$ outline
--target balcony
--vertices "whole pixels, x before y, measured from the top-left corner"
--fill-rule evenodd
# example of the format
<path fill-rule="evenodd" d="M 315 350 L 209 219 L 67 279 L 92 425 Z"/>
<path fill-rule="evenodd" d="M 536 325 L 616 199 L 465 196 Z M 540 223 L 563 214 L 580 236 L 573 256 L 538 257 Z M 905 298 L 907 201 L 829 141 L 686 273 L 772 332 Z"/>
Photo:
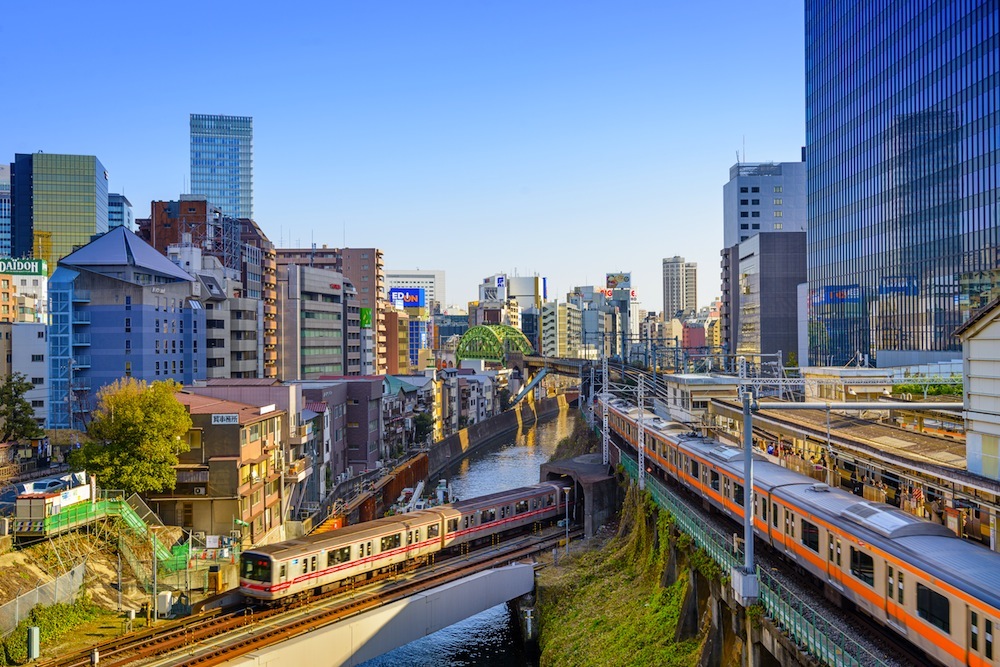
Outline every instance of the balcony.
<path fill-rule="evenodd" d="M 91 338 L 90 334 L 74 334 L 72 338 L 72 345 L 76 347 L 91 346 Z"/>
<path fill-rule="evenodd" d="M 86 303 L 90 302 L 91 298 L 91 294 L 89 290 L 78 290 L 73 292 L 72 299 L 74 303 Z"/>
<path fill-rule="evenodd" d="M 300 482 L 304 480 L 312 474 L 312 468 L 313 464 L 312 457 L 308 455 L 305 455 L 300 458 L 292 462 L 284 472 L 284 482 Z"/>
<path fill-rule="evenodd" d="M 73 358 L 73 369 L 82 369 L 91 367 L 92 359 L 90 355 L 78 355 Z"/>
<path fill-rule="evenodd" d="M 91 313 L 88 311 L 74 311 L 72 314 L 72 325 L 87 325 L 91 324 Z"/>

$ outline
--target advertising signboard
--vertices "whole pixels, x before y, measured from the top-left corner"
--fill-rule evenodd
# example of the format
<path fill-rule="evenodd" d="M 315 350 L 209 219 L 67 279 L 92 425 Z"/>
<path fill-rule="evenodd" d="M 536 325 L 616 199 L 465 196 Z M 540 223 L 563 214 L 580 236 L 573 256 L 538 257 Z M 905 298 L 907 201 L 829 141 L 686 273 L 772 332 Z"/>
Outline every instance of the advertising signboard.
<path fill-rule="evenodd" d="M 398 305 L 401 301 L 403 308 L 421 308 L 425 307 L 425 290 L 422 288 L 393 288 L 389 290 L 389 301 Z"/>
<path fill-rule="evenodd" d="M 360 308 L 360 327 L 363 329 L 372 329 L 372 308 Z"/>
<path fill-rule="evenodd" d="M 828 286 L 824 288 L 825 304 L 861 303 L 860 286 L 856 285 L 832 286 Z"/>
<path fill-rule="evenodd" d="M 626 273 L 621 272 L 617 273 L 606 273 L 606 287 L 608 290 L 619 289 L 631 289 L 631 273 Z"/>
<path fill-rule="evenodd" d="M 899 294 L 907 296 L 915 296 L 919 294 L 919 285 L 916 277 L 910 276 L 887 276 L 881 279 L 878 290 L 880 296 L 895 294 Z"/>
<path fill-rule="evenodd" d="M 43 275 L 47 274 L 47 261 L 39 259 L 7 258 L 0 258 L 0 274 L 19 275 Z"/>

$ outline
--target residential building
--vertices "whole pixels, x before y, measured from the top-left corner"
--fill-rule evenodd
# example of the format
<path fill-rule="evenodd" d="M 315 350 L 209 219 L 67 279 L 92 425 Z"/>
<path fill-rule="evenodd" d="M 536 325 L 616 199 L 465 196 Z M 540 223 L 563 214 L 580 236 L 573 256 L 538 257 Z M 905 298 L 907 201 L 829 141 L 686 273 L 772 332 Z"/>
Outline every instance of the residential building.
<path fill-rule="evenodd" d="M 386 270 L 385 275 L 385 284 L 387 291 L 396 288 L 419 288 L 424 290 L 426 302 L 433 315 L 439 315 L 446 306 L 446 293 L 445 272 L 441 270 Z"/>
<path fill-rule="evenodd" d="M 721 258 L 721 304 L 719 316 L 719 336 L 724 350 L 728 352 L 735 350 L 740 328 L 739 316 L 740 290 L 741 284 L 739 270 L 739 245 L 725 248 L 720 252 Z"/>
<path fill-rule="evenodd" d="M 362 365 L 370 365 L 376 375 L 384 373 L 387 366 L 386 353 L 386 330 L 383 303 L 386 293 L 386 281 L 382 249 L 374 248 L 329 248 L 325 245 L 318 248 L 277 248 L 277 261 L 279 266 L 293 264 L 331 270 L 342 273 L 357 291 L 359 309 L 370 309 L 373 346 L 373 359 L 362 359 Z"/>
<path fill-rule="evenodd" d="M 387 332 L 387 366 L 389 375 L 408 375 L 410 371 L 410 347 L 409 316 L 404 309 L 397 309 L 390 305 L 385 311 L 384 320 Z"/>
<path fill-rule="evenodd" d="M 399 457 L 410 447 L 414 445 L 415 435 L 415 418 L 418 400 L 418 388 L 399 377 L 387 375 L 383 383 L 382 417 L 384 444 L 385 450 L 390 457 Z"/>
<path fill-rule="evenodd" d="M 551 301 L 543 304 L 541 312 L 541 352 L 543 356 L 563 358 L 579 358 L 582 341 L 581 316 L 579 307 L 572 303 Z"/>
<path fill-rule="evenodd" d="M 90 242 L 94 234 L 102 234 L 108 231 L 108 174 L 101 162 L 94 156 L 52 154 L 39 152 L 32 154 L 16 154 L 11 167 L 11 257 L 45 259 L 50 270 L 54 270 L 58 260 Z"/>
<path fill-rule="evenodd" d="M 808 253 L 811 363 L 842 365 L 854 359 L 882 367 L 949 360 L 960 350 L 954 331 L 975 310 L 1000 295 L 1000 225 L 995 204 L 1000 198 L 1000 186 L 993 165 L 998 147 L 994 126 L 1000 89 L 1000 62 L 996 57 L 997 11 L 992 0 L 937 4 L 857 0 L 848 10 L 833 0 L 805 0 L 807 182 L 809 222 Z"/>
<path fill-rule="evenodd" d="M 176 468 L 177 482 L 173 491 L 147 495 L 146 501 L 165 523 L 208 535 L 229 537 L 232 531 L 240 531 L 242 545 L 246 547 L 278 542 L 285 538 L 282 507 L 283 494 L 282 473 L 282 423 L 287 421 L 286 413 L 272 405 L 263 407 L 180 390 L 175 396 L 188 410 L 193 425 L 185 437 L 190 450 L 179 454 Z"/>
<path fill-rule="evenodd" d="M 679 256 L 663 259 L 662 267 L 663 289 L 663 312 L 665 318 L 670 318 L 697 313 L 697 264 L 692 262 L 686 262 L 684 258 Z"/>
<path fill-rule="evenodd" d="M 48 271 L 46 261 L 37 259 L 4 258 L 0 256 L 0 322 L 33 322 L 48 323 Z"/>
<path fill-rule="evenodd" d="M 234 218 L 253 219 L 253 118 L 248 116 L 190 114 L 190 173 L 192 193 L 202 195 L 221 208 L 223 215 Z"/>
<path fill-rule="evenodd" d="M 762 355 L 782 354 L 783 365 L 796 365 L 798 345 L 797 318 L 798 309 L 797 286 L 806 280 L 806 232 L 763 232 L 750 237 L 735 247 L 735 256 L 739 258 L 738 273 L 738 289 L 727 291 L 726 297 L 733 300 L 725 306 L 725 312 L 738 312 L 739 328 L 731 349 L 755 363 L 760 363 Z"/>
<path fill-rule="evenodd" d="M 739 162 L 730 168 L 730 181 L 723 186 L 723 234 L 725 247 L 732 247 L 760 232 L 804 232 L 808 229 L 806 198 L 806 163 L 802 161 L 774 163 L 745 163 Z"/>
<path fill-rule="evenodd" d="M 581 346 L 580 357 L 588 359 L 599 359 L 605 356 L 612 356 L 612 349 L 617 349 L 615 335 L 618 330 L 618 309 L 611 300 L 610 295 L 614 294 L 614 290 L 601 290 L 594 286 L 576 286 L 567 295 L 567 302 L 575 305 L 579 308 L 581 317 Z M 631 303 L 631 289 L 622 297 Z"/>
<path fill-rule="evenodd" d="M 121 378 L 130 377 L 150 382 L 171 379 L 186 385 L 205 378 L 205 312 L 200 299 L 198 281 L 124 227 L 118 227 L 61 259 L 49 282 L 50 320 L 48 355 L 49 384 L 49 428 L 82 428 L 95 405 L 98 389 Z"/>
<path fill-rule="evenodd" d="M 276 251 L 274 246 L 255 221 L 248 219 L 240 219 L 240 241 L 242 249 L 241 277 L 247 297 L 258 298 L 262 301 L 258 313 L 262 312 L 263 358 L 258 366 L 263 377 L 272 378 L 278 377 L 278 342 L 281 335 L 278 322 L 278 281 Z M 258 283 L 260 287 L 259 295 L 255 290 Z"/>
<path fill-rule="evenodd" d="M 0 166 L 0 257 L 11 257 L 11 198 L 10 165 L 4 164 Z"/>
<path fill-rule="evenodd" d="M 31 406 L 35 421 L 43 428 L 47 428 L 48 402 L 47 331 L 46 325 L 32 321 L 7 321 L 0 322 L 0 377 L 5 378 L 19 372 L 32 386 L 23 397 Z"/>
<path fill-rule="evenodd" d="M 346 389 L 346 461 L 352 475 L 367 470 L 376 468 L 383 461 L 389 457 L 385 446 L 383 415 L 383 397 L 388 391 L 385 386 L 385 376 L 331 377 L 320 378 L 331 388 L 342 384 Z"/>
<path fill-rule="evenodd" d="M 108 193 L 108 230 L 112 229 L 116 227 L 123 226 L 133 232 L 136 230 L 132 206 L 130 202 L 125 195 L 116 193 Z"/>

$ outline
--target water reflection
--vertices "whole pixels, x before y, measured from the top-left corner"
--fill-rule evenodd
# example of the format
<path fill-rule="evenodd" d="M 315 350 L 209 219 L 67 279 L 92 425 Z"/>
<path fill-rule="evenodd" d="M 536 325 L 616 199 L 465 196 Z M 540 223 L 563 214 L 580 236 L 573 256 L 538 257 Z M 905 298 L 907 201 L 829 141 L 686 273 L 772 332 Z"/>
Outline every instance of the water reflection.
<path fill-rule="evenodd" d="M 367 662 L 361 667 L 505 667 L 513 665 L 536 666 L 537 662 L 523 650 L 506 605 L 499 605 L 476 616 Z M 564 412 L 554 419 L 502 440 L 452 466 L 451 481 L 454 493 L 460 498 L 471 498 L 511 488 L 533 484 L 539 482 L 539 466 L 549 460 L 559 440 L 570 434 L 576 413 Z"/>

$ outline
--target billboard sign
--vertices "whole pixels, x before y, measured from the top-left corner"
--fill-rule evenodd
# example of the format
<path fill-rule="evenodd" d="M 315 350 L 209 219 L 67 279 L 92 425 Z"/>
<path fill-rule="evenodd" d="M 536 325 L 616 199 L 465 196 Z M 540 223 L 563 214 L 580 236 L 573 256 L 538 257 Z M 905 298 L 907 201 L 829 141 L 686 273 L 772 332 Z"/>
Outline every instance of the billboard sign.
<path fill-rule="evenodd" d="M 372 308 L 360 308 L 360 327 L 363 329 L 372 329 Z"/>
<path fill-rule="evenodd" d="M 606 273 L 606 287 L 608 290 L 621 289 L 631 289 L 631 273 Z"/>
<path fill-rule="evenodd" d="M 43 275 L 47 274 L 47 262 L 41 259 L 5 258 L 0 258 L 0 274 L 17 275 Z"/>
<path fill-rule="evenodd" d="M 824 287 L 825 303 L 830 304 L 852 303 L 854 304 L 861 303 L 860 285 L 856 285 L 833 286 Z"/>
<path fill-rule="evenodd" d="M 906 296 L 917 296 L 919 293 L 919 285 L 916 277 L 910 276 L 887 276 L 881 279 L 878 290 L 880 296 L 899 294 Z"/>
<path fill-rule="evenodd" d="M 239 424 L 239 415 L 235 413 L 227 413 L 223 414 L 211 414 L 211 421 L 212 425 L 226 425 Z"/>
<path fill-rule="evenodd" d="M 422 288 L 393 288 L 389 290 L 389 300 L 398 306 L 400 302 L 404 308 L 421 308 L 425 307 L 425 290 Z"/>

